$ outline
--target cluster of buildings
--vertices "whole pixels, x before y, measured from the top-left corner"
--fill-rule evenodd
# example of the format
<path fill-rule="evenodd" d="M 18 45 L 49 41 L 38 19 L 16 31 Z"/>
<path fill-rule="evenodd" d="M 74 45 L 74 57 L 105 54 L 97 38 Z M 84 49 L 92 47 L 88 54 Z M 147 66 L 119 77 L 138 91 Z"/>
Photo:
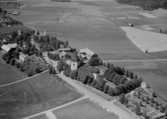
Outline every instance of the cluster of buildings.
<path fill-rule="evenodd" d="M 106 67 L 102 66 L 94 66 L 94 67 L 89 65 L 88 63 L 92 56 L 96 54 L 95 53 L 89 49 L 87 48 L 85 48 L 77 50 L 77 51 L 71 48 L 61 48 L 56 52 L 52 52 L 53 54 L 56 53 L 54 54 L 59 54 L 60 59 L 64 61 L 65 61 L 65 63 L 69 65 L 71 70 L 71 71 L 76 70 L 77 70 L 78 74 L 82 77 L 82 76 L 87 75 L 94 77 L 94 79 L 97 79 L 104 74 L 104 73 L 107 69 Z M 83 63 L 85 64 L 84 66 L 80 66 L 79 68 L 78 64 L 79 66 L 79 62 L 78 58 L 82 59 Z"/>

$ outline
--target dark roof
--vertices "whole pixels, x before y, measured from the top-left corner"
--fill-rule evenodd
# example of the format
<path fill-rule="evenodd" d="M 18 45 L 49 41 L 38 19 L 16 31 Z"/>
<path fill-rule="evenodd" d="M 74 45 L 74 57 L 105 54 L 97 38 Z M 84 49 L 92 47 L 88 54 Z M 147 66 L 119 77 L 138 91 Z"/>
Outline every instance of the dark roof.
<path fill-rule="evenodd" d="M 87 71 L 93 73 L 98 73 L 99 72 L 98 69 L 95 68 L 90 66 L 83 66 L 79 68 L 78 67 L 78 71 Z"/>

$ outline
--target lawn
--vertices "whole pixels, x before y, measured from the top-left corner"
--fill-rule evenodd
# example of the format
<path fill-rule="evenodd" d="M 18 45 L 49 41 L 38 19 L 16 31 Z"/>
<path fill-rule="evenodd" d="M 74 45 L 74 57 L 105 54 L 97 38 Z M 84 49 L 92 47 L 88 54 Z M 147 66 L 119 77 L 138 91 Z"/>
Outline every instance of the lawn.
<path fill-rule="evenodd" d="M 7 118 L 8 119 L 12 118 L 13 119 L 17 119 L 34 114 L 51 108 L 61 105 L 74 100 L 80 97 L 81 95 L 77 93 L 75 89 L 69 86 L 59 78 L 55 75 L 51 75 L 47 72 L 45 73 L 40 75 L 24 81 L 8 86 L 0 88 L 0 97 L 1 95 L 0 102 L 0 114 L 4 113 L 3 114 L 3 119 Z M 2 115 L 0 115 L 0 118 L 2 118 Z"/>
<path fill-rule="evenodd" d="M 5 63 L 3 59 L 2 61 L 2 53 L 0 50 L 0 85 L 1 85 L 13 82 L 19 80 L 23 79 L 27 77 L 27 75 L 22 72 L 15 67 Z"/>
<path fill-rule="evenodd" d="M 105 110 L 100 107 L 92 102 L 88 101 L 90 100 L 85 99 L 83 100 L 82 100 L 73 104 L 67 106 L 57 110 L 54 110 L 53 112 L 56 116 L 59 119 L 119 119 L 116 116 L 110 113 L 109 113 Z"/>

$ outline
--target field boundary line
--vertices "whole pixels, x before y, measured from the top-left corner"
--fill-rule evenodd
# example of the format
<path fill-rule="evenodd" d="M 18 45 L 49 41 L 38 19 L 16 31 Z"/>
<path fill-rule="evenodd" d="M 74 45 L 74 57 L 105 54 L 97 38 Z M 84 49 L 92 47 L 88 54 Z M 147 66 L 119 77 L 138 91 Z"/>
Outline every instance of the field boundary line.
<path fill-rule="evenodd" d="M 132 62 L 139 61 L 167 61 L 167 59 L 138 59 L 140 60 L 136 59 L 138 60 L 134 60 L 128 59 L 130 60 L 103 60 L 103 62 L 119 62 L 130 61 L 128 62 L 134 61 Z"/>
<path fill-rule="evenodd" d="M 49 70 L 46 70 L 42 72 L 34 75 L 30 77 L 25 78 L 20 80 L 9 83 L 2 85 L 0 85 L 0 88 L 3 87 L 7 86 L 21 82 L 29 79 L 35 77 L 44 73 L 48 71 Z"/>
<path fill-rule="evenodd" d="M 54 108 L 46 110 L 36 114 L 32 115 L 22 118 L 23 119 L 29 119 L 35 116 L 42 115 L 40 114 L 45 114 L 48 115 L 46 113 L 49 111 L 51 111 L 52 114 L 52 111 L 59 109 L 72 104 L 82 100 L 85 99 L 87 99 L 87 96 L 84 96 L 80 98 L 71 102 L 64 104 Z"/>

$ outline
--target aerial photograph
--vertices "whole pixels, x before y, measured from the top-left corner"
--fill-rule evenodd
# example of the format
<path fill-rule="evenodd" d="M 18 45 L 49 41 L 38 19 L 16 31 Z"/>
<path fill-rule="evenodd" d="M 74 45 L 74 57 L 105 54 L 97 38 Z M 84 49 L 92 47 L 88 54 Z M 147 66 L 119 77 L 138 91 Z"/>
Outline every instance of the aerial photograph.
<path fill-rule="evenodd" d="M 167 119 L 167 0 L 0 0 L 0 119 Z"/>

